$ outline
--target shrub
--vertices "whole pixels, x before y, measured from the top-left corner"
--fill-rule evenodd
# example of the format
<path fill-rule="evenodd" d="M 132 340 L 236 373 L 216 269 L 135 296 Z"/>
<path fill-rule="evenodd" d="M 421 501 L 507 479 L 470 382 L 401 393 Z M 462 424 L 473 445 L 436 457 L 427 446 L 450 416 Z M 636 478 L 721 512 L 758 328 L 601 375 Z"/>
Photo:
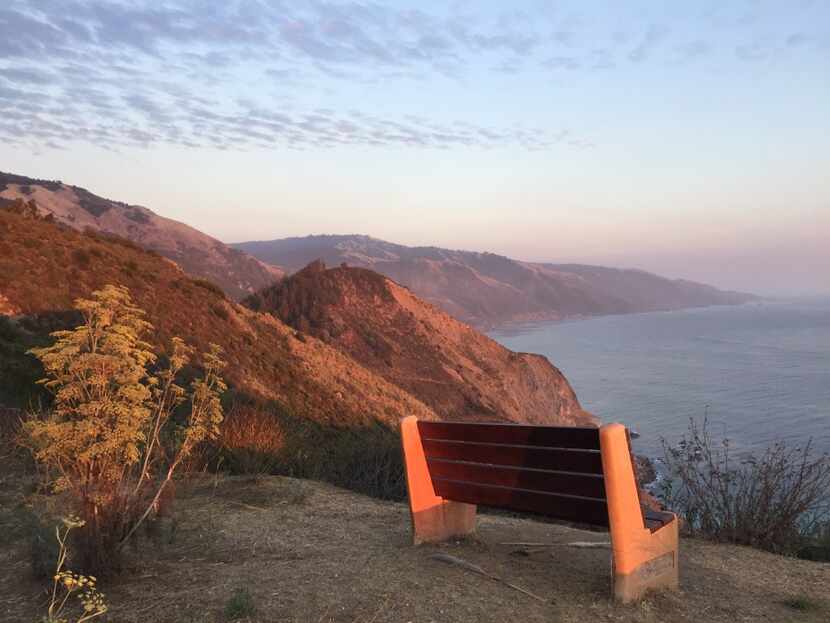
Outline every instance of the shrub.
<path fill-rule="evenodd" d="M 729 439 L 717 444 L 711 439 L 705 418 L 701 426 L 691 419 L 688 434 L 674 448 L 663 441 L 664 459 L 669 472 L 657 493 L 663 502 L 682 516 L 687 533 L 717 540 L 747 545 L 779 553 L 795 553 L 830 513 L 830 458 L 826 455 L 812 456 L 810 443 L 792 448 L 783 443 L 776 443 L 758 456 L 752 453 L 735 454 L 731 449 Z"/>
<path fill-rule="evenodd" d="M 804 538 L 801 546 L 795 554 L 800 558 L 816 561 L 830 562 L 830 520 L 818 523 L 814 526 L 812 531 L 807 533 Z"/>
<path fill-rule="evenodd" d="M 786 599 L 781 602 L 781 604 L 793 610 L 801 612 L 808 612 L 821 611 L 823 608 L 823 603 L 806 595 L 797 595 Z"/>
<path fill-rule="evenodd" d="M 223 320 L 226 321 L 229 319 L 229 314 L 227 310 L 220 302 L 211 306 L 211 309 L 214 315 Z"/>
<path fill-rule="evenodd" d="M 0 403 L 23 408 L 47 397 L 43 389 L 35 384 L 42 373 L 38 364 L 27 352 L 33 347 L 45 345 L 42 337 L 22 326 L 25 322 L 13 320 L 6 316 L 0 316 L 0 387 Z M 4 425 L 5 421 L 0 424 L 0 430 Z M 30 316 L 27 320 L 34 321 Z"/>
<path fill-rule="evenodd" d="M 80 249 L 74 249 L 71 254 L 74 262 L 78 265 L 85 267 L 89 265 L 90 259 L 90 254 L 87 250 L 78 248 Z"/>
<path fill-rule="evenodd" d="M 282 429 L 273 418 L 261 407 L 235 404 L 223 422 L 219 443 L 223 458 L 230 470 L 235 473 L 254 475 L 276 473 L 280 466 L 280 453 L 284 450 L 285 438 Z"/>
<path fill-rule="evenodd" d="M 52 578 L 55 570 L 54 565 L 60 554 L 59 545 L 55 540 L 55 536 L 50 526 L 48 526 L 32 513 L 30 513 L 28 519 L 30 554 L 30 563 L 33 577 L 40 579 Z"/>
<path fill-rule="evenodd" d="M 126 541 L 147 518 L 155 514 L 176 469 L 198 444 L 215 433 L 223 416 L 219 396 L 226 388 L 219 374 L 224 364 L 215 345 L 204 356 L 204 374 L 192 381 L 189 392 L 176 384 L 177 375 L 189 361 L 194 351 L 179 338 L 173 338 L 168 364 L 153 374 L 149 368 L 157 359 L 141 336 L 152 328 L 143 318 L 144 311 L 134 306 L 126 287 L 107 286 L 93 293 L 93 300 L 78 299 L 75 304 L 84 322 L 73 330 L 54 331 L 55 344 L 30 351 L 42 362 L 47 376 L 39 382 L 54 394 L 54 404 L 48 412 L 31 414 L 23 426 L 22 441 L 46 471 L 55 490 L 67 492 L 84 524 L 79 532 L 84 570 L 100 573 L 117 567 L 119 552 Z M 166 426 L 179 406 L 186 410 L 183 426 Z"/>
<path fill-rule="evenodd" d="M 191 279 L 191 281 L 193 284 L 214 294 L 218 297 L 222 299 L 226 298 L 224 292 L 219 286 L 208 280 L 199 278 Z"/>
<path fill-rule="evenodd" d="M 243 618 L 252 616 L 255 612 L 255 608 L 252 597 L 247 588 L 237 588 L 226 604 L 224 613 L 227 620 L 238 620 Z"/>
<path fill-rule="evenodd" d="M 307 419 L 294 416 L 277 404 L 263 405 L 237 403 L 230 409 L 217 443 L 217 455 L 222 467 L 235 474 L 262 474 L 267 473 L 319 480 L 382 499 L 400 500 L 405 498 L 406 492 L 399 436 L 397 432 L 379 424 L 345 428 L 326 426 Z"/>

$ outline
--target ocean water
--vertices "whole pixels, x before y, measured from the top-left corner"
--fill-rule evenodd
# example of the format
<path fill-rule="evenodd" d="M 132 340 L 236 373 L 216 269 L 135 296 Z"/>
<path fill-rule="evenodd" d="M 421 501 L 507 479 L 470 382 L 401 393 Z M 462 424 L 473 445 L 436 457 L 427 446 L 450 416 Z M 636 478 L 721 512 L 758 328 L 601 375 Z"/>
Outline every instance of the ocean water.
<path fill-rule="evenodd" d="M 606 422 L 620 421 L 641 434 L 634 442 L 634 450 L 653 457 L 661 455 L 661 438 L 674 444 L 688 428 L 689 419 L 708 417 L 713 438 L 727 437 L 737 450 L 760 450 L 778 439 L 797 446 L 811 439 L 816 452 L 830 452 L 830 299 L 793 302 L 767 302 L 728 307 L 717 307 L 605 317 L 518 327 L 493 332 L 489 335 L 512 350 L 544 354 L 567 376 L 583 406 Z"/>

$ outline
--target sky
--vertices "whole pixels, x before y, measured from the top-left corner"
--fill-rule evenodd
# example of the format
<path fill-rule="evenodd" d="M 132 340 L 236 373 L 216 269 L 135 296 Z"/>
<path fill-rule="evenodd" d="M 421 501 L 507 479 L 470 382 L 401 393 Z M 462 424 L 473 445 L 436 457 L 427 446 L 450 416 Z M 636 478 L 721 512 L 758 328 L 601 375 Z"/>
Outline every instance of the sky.
<path fill-rule="evenodd" d="M 629 267 L 765 294 L 830 294 L 830 8 L 828 0 L 675 2 L 451 2 L 208 1 L 3 0 L 0 11 L 0 170 L 75 184 L 103 196 L 145 206 L 229 242 L 324 233 L 362 233 L 399 243 L 495 252 L 522 260 L 590 263 Z"/>

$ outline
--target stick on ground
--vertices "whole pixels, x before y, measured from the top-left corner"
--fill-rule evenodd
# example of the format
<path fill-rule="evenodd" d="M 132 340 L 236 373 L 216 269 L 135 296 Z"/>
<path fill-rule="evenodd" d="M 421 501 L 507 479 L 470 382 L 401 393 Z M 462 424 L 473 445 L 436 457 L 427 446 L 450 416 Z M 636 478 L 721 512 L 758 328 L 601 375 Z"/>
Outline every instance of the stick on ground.
<path fill-rule="evenodd" d="M 438 553 L 430 556 L 429 558 L 454 565 L 503 584 L 508 587 L 544 603 L 550 601 L 523 588 L 511 583 L 500 577 L 486 571 L 480 567 L 464 560 L 448 554 Z"/>

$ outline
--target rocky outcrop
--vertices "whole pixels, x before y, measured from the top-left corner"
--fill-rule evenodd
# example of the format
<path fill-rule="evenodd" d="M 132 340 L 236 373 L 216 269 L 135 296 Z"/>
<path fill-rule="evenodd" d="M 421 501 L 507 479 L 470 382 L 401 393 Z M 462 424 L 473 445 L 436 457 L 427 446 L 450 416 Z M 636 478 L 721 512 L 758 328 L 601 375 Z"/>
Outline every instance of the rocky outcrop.
<path fill-rule="evenodd" d="M 269 312 L 304 335 L 310 335 L 337 349 L 430 407 L 441 417 L 447 419 L 577 425 L 594 424 L 596 419 L 582 409 L 572 388 L 560 371 L 542 356 L 510 351 L 491 339 L 416 296 L 408 289 L 373 271 L 345 266 L 329 269 L 319 261 L 245 301 L 253 310 Z"/>

